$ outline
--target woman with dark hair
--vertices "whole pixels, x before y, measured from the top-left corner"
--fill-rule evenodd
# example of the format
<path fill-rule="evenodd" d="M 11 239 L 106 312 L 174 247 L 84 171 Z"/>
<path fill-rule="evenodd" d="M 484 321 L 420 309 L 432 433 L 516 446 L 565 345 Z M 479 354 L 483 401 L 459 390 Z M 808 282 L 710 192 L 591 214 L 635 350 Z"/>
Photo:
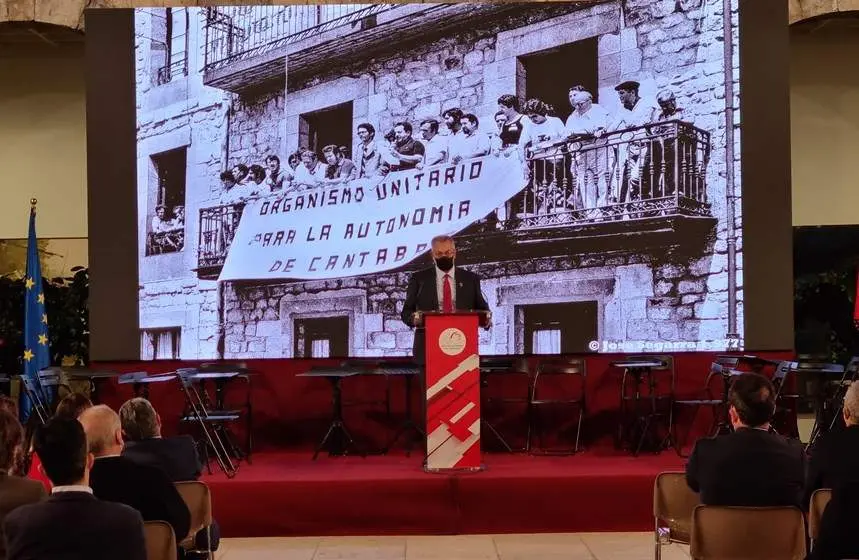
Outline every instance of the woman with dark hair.
<path fill-rule="evenodd" d="M 83 411 L 93 406 L 89 398 L 82 394 L 78 393 L 70 393 L 64 397 L 58 404 L 54 414 L 55 418 L 77 419 Z M 37 454 L 30 447 L 30 462 L 27 477 L 33 480 L 41 482 L 44 487 L 50 492 L 52 485 L 50 481 L 40 468 L 41 462 Z"/>
<path fill-rule="evenodd" d="M 6 558 L 5 535 L 2 531 L 3 523 L 7 514 L 18 507 L 24 505 L 37 502 L 45 498 L 48 494 L 42 484 L 35 480 L 30 480 L 14 475 L 14 468 L 18 464 L 23 451 L 24 431 L 16 416 L 4 409 L 0 409 L 0 558 Z"/>

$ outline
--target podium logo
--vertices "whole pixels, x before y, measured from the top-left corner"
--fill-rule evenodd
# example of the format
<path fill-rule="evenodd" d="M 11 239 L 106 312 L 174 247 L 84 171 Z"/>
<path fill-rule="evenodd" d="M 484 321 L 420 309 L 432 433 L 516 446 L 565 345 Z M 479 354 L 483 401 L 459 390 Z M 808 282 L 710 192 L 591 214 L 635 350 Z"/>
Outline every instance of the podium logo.
<path fill-rule="evenodd" d="M 442 352 L 449 356 L 455 356 L 460 354 L 464 351 L 466 344 L 466 336 L 462 330 L 455 328 L 447 328 L 439 335 L 439 346 Z"/>

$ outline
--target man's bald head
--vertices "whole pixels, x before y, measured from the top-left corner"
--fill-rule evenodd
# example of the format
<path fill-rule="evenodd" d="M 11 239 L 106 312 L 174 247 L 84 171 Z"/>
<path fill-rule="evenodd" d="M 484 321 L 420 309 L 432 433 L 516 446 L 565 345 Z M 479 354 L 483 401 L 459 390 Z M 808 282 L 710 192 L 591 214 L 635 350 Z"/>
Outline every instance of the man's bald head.
<path fill-rule="evenodd" d="M 105 405 L 98 405 L 84 411 L 78 419 L 84 428 L 90 452 L 97 457 L 101 456 L 118 454 L 122 451 L 123 442 L 121 432 L 121 424 L 119 415 L 109 407 Z"/>

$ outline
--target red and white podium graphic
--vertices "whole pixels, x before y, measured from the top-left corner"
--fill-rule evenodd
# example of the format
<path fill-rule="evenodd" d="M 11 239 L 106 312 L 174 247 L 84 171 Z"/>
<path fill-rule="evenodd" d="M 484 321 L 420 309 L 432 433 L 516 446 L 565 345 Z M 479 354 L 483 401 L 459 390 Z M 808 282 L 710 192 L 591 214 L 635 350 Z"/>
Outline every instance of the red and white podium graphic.
<path fill-rule="evenodd" d="M 435 472 L 449 470 L 477 470 L 481 468 L 480 417 L 480 383 L 478 327 L 483 314 L 471 312 L 453 313 L 425 313 L 426 354 L 427 446 L 426 470 Z"/>

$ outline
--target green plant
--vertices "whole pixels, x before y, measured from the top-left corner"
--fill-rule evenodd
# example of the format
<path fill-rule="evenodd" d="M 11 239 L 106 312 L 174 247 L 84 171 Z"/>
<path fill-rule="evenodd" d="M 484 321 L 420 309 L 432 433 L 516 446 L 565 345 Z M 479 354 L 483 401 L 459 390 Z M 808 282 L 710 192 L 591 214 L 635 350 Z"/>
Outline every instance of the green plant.
<path fill-rule="evenodd" d="M 42 280 L 46 308 L 52 365 L 60 365 L 66 359 L 81 365 L 87 364 L 89 360 L 89 341 L 88 308 L 89 282 L 88 268 L 74 266 L 72 276 Z M 24 314 L 24 279 L 4 276 L 0 278 L 0 365 L 4 374 L 19 374 L 22 369 Z"/>
<path fill-rule="evenodd" d="M 859 354 L 859 333 L 853 319 L 856 289 L 856 265 L 850 259 L 826 271 L 801 275 L 795 279 L 794 290 L 795 327 L 797 335 L 796 346 L 797 353 L 828 354 L 829 358 L 844 363 L 852 356 Z"/>

